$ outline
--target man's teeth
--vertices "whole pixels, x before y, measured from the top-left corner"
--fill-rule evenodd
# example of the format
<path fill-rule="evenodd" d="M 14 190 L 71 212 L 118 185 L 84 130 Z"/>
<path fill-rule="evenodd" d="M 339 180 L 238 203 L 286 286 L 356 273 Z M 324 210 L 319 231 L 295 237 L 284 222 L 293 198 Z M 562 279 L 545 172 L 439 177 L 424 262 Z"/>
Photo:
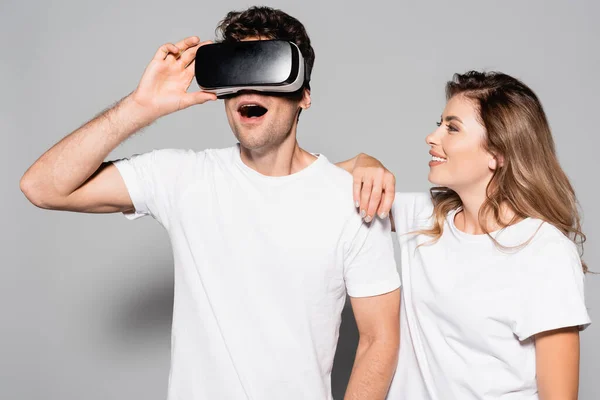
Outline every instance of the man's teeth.
<path fill-rule="evenodd" d="M 435 161 L 443 162 L 448 161 L 444 158 L 434 156 L 432 156 L 432 160 Z"/>
<path fill-rule="evenodd" d="M 249 104 L 244 104 L 239 107 L 238 111 L 242 117 L 249 118 L 257 118 L 261 117 L 266 114 L 268 110 L 263 106 L 259 104 L 255 103 L 247 103 Z"/>

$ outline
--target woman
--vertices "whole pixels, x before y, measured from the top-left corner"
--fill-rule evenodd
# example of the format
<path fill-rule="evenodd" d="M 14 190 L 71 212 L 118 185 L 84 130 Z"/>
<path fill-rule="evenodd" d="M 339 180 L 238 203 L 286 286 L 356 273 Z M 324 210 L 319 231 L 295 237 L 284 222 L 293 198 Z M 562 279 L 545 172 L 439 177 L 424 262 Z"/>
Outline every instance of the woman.
<path fill-rule="evenodd" d="M 505 74 L 472 72 L 456 76 L 446 87 L 447 103 L 437 129 L 425 138 L 431 153 L 429 180 L 435 185 L 430 194 L 396 193 L 392 211 L 401 251 L 402 302 L 399 364 L 389 394 L 389 399 L 577 399 L 579 359 L 579 331 L 591 323 L 584 302 L 583 276 L 586 266 L 581 261 L 577 247 L 584 241 L 574 192 L 556 157 L 553 140 L 545 114 L 536 95 L 523 83 Z M 394 186 L 383 177 L 378 160 L 362 155 L 341 164 L 355 175 L 355 198 L 367 222 L 372 218 L 379 203 L 381 188 Z M 389 207 L 384 200 L 378 212 L 385 214 Z"/>

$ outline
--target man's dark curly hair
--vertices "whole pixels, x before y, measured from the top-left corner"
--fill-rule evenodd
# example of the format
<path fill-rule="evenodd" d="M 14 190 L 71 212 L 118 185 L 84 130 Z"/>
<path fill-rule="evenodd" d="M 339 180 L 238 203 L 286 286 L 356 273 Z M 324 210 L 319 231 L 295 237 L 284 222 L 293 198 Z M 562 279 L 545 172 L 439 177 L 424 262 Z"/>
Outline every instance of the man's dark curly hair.
<path fill-rule="evenodd" d="M 293 17 L 278 9 L 254 6 L 244 11 L 231 11 L 226 16 L 219 24 L 216 30 L 219 42 L 230 42 L 239 41 L 249 37 L 258 37 L 271 40 L 284 40 L 292 42 L 296 44 L 300 50 L 305 60 L 309 79 L 314 64 L 315 54 L 311 44 L 310 39 L 302 23 Z M 306 81 L 305 88 L 310 89 L 309 81 Z"/>

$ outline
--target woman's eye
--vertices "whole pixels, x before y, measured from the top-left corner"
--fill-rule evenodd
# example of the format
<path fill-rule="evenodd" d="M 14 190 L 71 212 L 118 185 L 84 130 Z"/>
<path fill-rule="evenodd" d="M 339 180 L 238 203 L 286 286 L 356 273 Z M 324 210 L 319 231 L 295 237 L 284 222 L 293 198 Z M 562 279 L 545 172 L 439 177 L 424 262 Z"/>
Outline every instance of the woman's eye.
<path fill-rule="evenodd" d="M 458 129 L 454 126 L 451 124 L 447 124 L 447 127 L 450 132 L 458 132 Z"/>

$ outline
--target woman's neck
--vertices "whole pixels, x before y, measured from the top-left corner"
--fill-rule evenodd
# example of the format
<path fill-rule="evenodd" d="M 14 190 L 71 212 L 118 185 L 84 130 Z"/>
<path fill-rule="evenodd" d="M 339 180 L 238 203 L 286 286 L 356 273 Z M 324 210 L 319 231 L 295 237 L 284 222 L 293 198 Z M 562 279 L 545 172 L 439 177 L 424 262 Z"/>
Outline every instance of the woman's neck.
<path fill-rule="evenodd" d="M 466 233 L 476 235 L 499 230 L 513 220 L 515 216 L 515 212 L 505 203 L 501 204 L 499 213 L 501 221 L 497 221 L 493 213 L 488 212 L 483 216 L 480 222 L 480 211 L 487 198 L 485 191 L 464 191 L 457 192 L 461 200 L 462 204 L 462 210 L 456 214 L 454 218 L 454 223 L 457 229 Z"/>

